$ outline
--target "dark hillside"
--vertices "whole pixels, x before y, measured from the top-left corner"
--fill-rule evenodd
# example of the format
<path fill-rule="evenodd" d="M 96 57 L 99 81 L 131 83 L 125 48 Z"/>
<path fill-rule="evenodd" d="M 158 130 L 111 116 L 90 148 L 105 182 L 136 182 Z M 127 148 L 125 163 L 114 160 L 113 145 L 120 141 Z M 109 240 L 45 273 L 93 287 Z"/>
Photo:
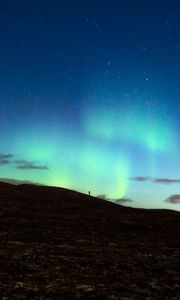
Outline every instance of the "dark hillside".
<path fill-rule="evenodd" d="M 168 210 L 149 210 L 128 208 L 93 197 L 65 189 L 42 186 L 24 185 L 16 186 L 0 182 L 0 299 L 60 299 L 85 299 L 120 299 L 124 300 L 147 299 L 180 299 L 180 213 Z"/>

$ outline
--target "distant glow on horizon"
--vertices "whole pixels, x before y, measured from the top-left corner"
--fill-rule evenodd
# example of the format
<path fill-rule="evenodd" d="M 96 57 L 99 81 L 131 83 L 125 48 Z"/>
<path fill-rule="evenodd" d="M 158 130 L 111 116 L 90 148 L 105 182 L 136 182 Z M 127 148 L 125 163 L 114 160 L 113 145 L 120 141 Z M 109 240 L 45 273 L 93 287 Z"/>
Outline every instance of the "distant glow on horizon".
<path fill-rule="evenodd" d="M 128 165 L 127 167 L 128 160 L 126 160 L 126 162 L 121 161 L 117 169 L 117 177 L 119 182 L 117 183 L 117 187 L 116 198 L 121 198 L 125 197 L 128 189 L 128 178 L 130 175 Z"/>
<path fill-rule="evenodd" d="M 176 138 L 171 127 L 170 118 L 164 109 L 160 114 L 149 109 L 143 104 L 134 107 L 126 105 L 118 106 L 118 99 L 114 99 L 116 107 L 104 100 L 96 99 L 95 103 L 87 104 L 83 111 L 81 119 L 82 127 L 80 131 L 82 135 L 78 137 L 78 132 L 73 132 L 73 127 L 69 125 L 66 131 L 62 130 L 64 120 L 59 120 L 59 126 L 56 130 L 56 135 L 53 134 L 53 124 L 48 129 L 45 124 L 38 127 L 36 123 L 26 128 L 25 132 L 22 128 L 15 137 L 13 146 L 14 160 L 25 160 L 30 161 L 38 165 L 47 165 L 48 170 L 17 170 L 15 163 L 11 165 L 2 167 L 6 172 L 3 172 L 3 176 L 16 178 L 20 180 L 27 180 L 53 186 L 57 186 L 77 190 L 84 192 L 91 190 L 92 195 L 99 195 L 103 194 L 112 199 L 128 197 L 132 184 L 128 178 L 132 176 L 144 174 L 144 176 L 157 176 L 163 168 L 159 159 L 159 155 L 169 155 L 172 151 L 176 152 L 177 144 Z"/>
<path fill-rule="evenodd" d="M 151 113 L 149 117 L 148 111 L 144 108 L 141 114 L 137 109 L 127 108 L 123 111 L 110 109 L 105 103 L 98 102 L 97 108 L 87 108 L 87 111 L 83 114 L 86 118 L 83 129 L 85 134 L 82 139 L 76 137 L 69 133 L 70 128 L 65 132 L 59 130 L 59 139 L 56 139 L 50 131 L 40 130 L 31 128 L 17 138 L 13 148 L 16 155 L 16 159 L 24 159 L 40 165 L 47 165 L 49 169 L 47 171 L 39 170 L 16 170 L 11 167 L 10 173 L 18 174 L 17 179 L 33 180 L 33 181 L 50 185 L 85 191 L 91 189 L 95 195 L 104 193 L 109 197 L 113 199 L 122 198 L 128 194 L 130 184 L 128 178 L 138 172 L 136 164 L 136 156 L 141 148 L 143 155 L 142 159 L 145 175 L 155 176 L 158 168 L 158 163 L 155 155 L 162 152 L 169 153 L 171 148 L 176 149 L 176 142 L 171 130 L 167 119 L 165 120 L 159 116 Z M 147 153 L 145 158 L 144 153 Z"/>

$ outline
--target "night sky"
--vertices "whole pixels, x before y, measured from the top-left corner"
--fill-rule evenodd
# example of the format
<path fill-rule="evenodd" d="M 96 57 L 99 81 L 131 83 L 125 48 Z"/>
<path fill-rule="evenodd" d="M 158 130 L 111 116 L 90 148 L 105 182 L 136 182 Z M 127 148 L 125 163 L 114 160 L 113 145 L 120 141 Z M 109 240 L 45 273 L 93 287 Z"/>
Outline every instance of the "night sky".
<path fill-rule="evenodd" d="M 0 5 L 0 173 L 1 179 L 13 179 L 69 188 L 86 193 L 90 190 L 93 196 L 101 195 L 118 203 L 123 198 L 123 204 L 136 207 L 180 209 L 180 74 L 180 2 L 176 0 L 130 0 L 123 1 L 115 0 L 71 0 L 52 1 L 1 0 Z"/>

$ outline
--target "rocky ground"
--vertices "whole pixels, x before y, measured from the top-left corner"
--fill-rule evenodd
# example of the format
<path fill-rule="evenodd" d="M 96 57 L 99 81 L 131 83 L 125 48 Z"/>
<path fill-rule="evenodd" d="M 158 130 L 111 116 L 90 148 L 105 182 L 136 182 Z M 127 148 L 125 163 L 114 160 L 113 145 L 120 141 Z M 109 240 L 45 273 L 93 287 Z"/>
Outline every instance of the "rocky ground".
<path fill-rule="evenodd" d="M 46 299 L 71 300 L 79 299 L 87 300 L 91 299 L 108 300 L 141 300 L 180 299 L 180 213 L 175 211 L 134 209 L 116 205 L 106 201 L 63 189 L 27 185 L 15 186 L 0 182 L 0 299 L 6 300 L 19 299 L 37 299 L 42 300 Z"/>

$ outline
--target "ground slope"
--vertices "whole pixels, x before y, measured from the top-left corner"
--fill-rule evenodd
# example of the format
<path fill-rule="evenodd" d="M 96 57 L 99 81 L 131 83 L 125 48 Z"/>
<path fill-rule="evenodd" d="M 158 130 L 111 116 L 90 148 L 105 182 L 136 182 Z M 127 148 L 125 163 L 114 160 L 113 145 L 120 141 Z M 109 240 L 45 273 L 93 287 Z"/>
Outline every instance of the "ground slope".
<path fill-rule="evenodd" d="M 168 299 L 180 299 L 180 213 L 175 211 L 134 209 L 116 205 L 106 201 L 64 189 L 26 185 L 16 186 L 0 182 L 0 299 L 59 299 L 85 299 L 118 299 L 123 300 Z"/>

